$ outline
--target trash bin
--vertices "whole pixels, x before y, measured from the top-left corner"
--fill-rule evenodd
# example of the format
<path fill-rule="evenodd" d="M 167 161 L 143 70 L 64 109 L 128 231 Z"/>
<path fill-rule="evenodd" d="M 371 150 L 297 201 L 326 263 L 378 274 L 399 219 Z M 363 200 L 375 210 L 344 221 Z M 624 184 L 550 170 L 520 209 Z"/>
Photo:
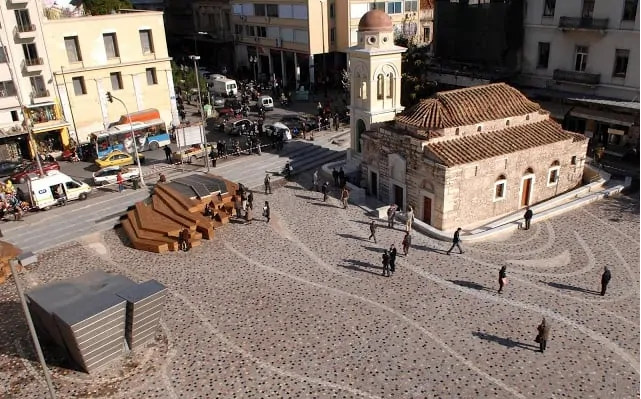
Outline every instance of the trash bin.
<path fill-rule="evenodd" d="M 140 187 L 140 179 L 136 177 L 135 177 L 131 179 L 133 188 L 134 190 L 138 190 Z"/>

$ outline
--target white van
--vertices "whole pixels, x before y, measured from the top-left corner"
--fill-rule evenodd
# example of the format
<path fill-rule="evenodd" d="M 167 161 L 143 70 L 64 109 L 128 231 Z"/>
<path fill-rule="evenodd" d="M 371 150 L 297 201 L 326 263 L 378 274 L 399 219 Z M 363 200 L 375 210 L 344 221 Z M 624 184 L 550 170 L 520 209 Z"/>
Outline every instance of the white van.
<path fill-rule="evenodd" d="M 78 199 L 82 200 L 86 199 L 92 189 L 88 184 L 77 181 L 65 174 L 55 170 L 47 172 L 46 176 L 42 177 L 30 177 L 27 181 L 29 189 L 29 194 L 32 207 L 44 210 L 48 210 L 54 205 L 68 201 Z"/>
<path fill-rule="evenodd" d="M 231 95 L 235 96 L 238 91 L 238 87 L 236 81 L 232 79 L 217 79 L 211 81 L 212 87 L 212 91 L 216 94 L 227 95 Z"/>
<path fill-rule="evenodd" d="M 274 104 L 273 100 L 271 96 L 263 95 L 258 97 L 257 102 L 257 107 L 260 108 L 261 106 L 267 111 L 273 110 L 274 108 Z"/>

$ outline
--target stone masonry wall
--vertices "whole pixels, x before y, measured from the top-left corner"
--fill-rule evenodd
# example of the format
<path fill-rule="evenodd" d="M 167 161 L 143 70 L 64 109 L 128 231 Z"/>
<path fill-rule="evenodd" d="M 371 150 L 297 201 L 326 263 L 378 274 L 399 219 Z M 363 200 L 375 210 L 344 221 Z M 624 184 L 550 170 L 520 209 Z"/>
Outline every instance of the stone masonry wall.
<path fill-rule="evenodd" d="M 582 182 L 583 166 L 587 149 L 587 142 L 574 143 L 569 140 L 508 155 L 448 169 L 445 186 L 443 230 L 447 230 L 479 221 L 501 216 L 515 211 L 521 208 L 521 179 L 529 168 L 533 169 L 534 179 L 530 206 L 575 188 Z M 505 199 L 494 200 L 494 183 L 503 176 L 506 180 Z M 560 165 L 558 184 L 548 184 L 548 173 L 554 161 L 558 161 Z M 575 155 L 575 164 L 571 163 Z"/>

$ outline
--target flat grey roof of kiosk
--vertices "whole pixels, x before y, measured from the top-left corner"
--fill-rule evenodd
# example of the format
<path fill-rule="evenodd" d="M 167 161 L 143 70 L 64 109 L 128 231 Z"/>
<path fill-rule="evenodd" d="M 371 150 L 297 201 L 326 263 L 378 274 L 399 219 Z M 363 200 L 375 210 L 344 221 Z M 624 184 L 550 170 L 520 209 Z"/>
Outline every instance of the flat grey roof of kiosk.
<path fill-rule="evenodd" d="M 172 182 L 168 183 L 169 187 L 188 198 L 203 197 L 208 196 L 219 191 L 224 195 L 227 191 L 227 186 L 224 180 L 210 176 L 198 174 L 187 175 L 173 180 Z"/>

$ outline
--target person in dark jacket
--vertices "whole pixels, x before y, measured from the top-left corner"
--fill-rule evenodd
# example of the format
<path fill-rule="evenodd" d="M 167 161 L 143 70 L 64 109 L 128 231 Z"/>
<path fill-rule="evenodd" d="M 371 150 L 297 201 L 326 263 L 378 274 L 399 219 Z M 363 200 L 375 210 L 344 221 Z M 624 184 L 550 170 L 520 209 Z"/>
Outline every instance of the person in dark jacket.
<path fill-rule="evenodd" d="M 603 296 L 605 295 L 607 289 L 607 285 L 608 285 L 611 279 L 611 273 L 608 267 L 606 266 L 602 275 L 601 282 L 601 290 L 600 295 Z"/>
<path fill-rule="evenodd" d="M 390 269 L 391 273 L 394 273 L 395 271 L 395 262 L 397 254 L 397 250 L 394 244 L 392 244 L 389 251 L 390 261 Z"/>
<path fill-rule="evenodd" d="M 527 206 L 524 216 L 525 227 L 524 228 L 525 230 L 529 230 L 532 217 L 533 217 L 533 213 L 529 206 L 528 208 Z"/>
<path fill-rule="evenodd" d="M 390 258 L 389 254 L 387 250 L 385 250 L 382 256 L 383 271 L 382 275 L 388 277 L 390 276 Z"/>
<path fill-rule="evenodd" d="M 376 230 L 377 226 L 374 220 L 372 220 L 370 224 L 370 236 L 368 237 L 368 241 L 369 240 L 373 238 L 374 242 L 377 243 L 376 236 Z"/>
<path fill-rule="evenodd" d="M 407 232 L 404 237 L 403 241 L 402 242 L 403 252 L 406 257 L 411 246 L 411 234 L 408 232 Z"/>
<path fill-rule="evenodd" d="M 323 195 L 323 201 L 326 202 L 328 197 L 329 186 L 329 182 L 325 182 L 321 187 L 321 191 Z"/>
<path fill-rule="evenodd" d="M 446 252 L 448 256 L 454 248 L 455 247 L 457 247 L 461 255 L 462 254 L 464 253 L 460 245 L 461 240 L 460 239 L 460 233 L 463 229 L 459 227 L 455 232 L 453 237 L 452 244 L 451 248 Z"/>
<path fill-rule="evenodd" d="M 266 200 L 263 209 L 263 215 L 266 219 L 266 222 L 269 223 L 270 219 L 270 208 L 268 200 L 267 202 Z"/>
<path fill-rule="evenodd" d="M 501 294 L 503 289 L 506 282 L 506 277 L 507 279 L 506 272 L 506 265 L 502 266 L 499 272 L 499 288 L 498 293 Z"/>
<path fill-rule="evenodd" d="M 538 333 L 535 341 L 539 343 L 540 352 L 543 353 L 546 349 L 547 345 L 547 341 L 549 337 L 550 327 L 545 318 L 543 318 L 541 324 L 537 328 Z"/>

